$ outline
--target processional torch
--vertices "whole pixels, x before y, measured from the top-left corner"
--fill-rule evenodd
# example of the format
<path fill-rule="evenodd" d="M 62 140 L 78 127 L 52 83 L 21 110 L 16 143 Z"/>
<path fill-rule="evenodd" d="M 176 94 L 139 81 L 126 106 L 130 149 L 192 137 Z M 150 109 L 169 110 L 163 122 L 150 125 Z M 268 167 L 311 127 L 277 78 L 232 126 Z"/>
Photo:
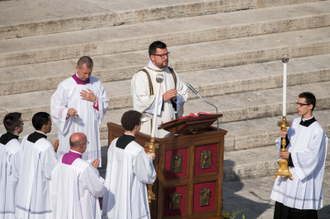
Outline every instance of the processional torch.
<path fill-rule="evenodd" d="M 155 153 L 155 150 L 159 148 L 159 144 L 155 142 L 155 136 L 157 125 L 158 107 L 160 88 L 160 86 L 164 79 L 164 78 L 163 74 L 157 74 L 156 78 L 157 84 L 155 96 L 154 108 L 154 112 L 152 122 L 151 138 L 150 142 L 146 142 L 145 145 L 145 146 L 148 150 L 148 152 L 153 153 Z M 156 200 L 155 195 L 152 191 L 152 188 L 153 184 L 149 184 L 147 185 L 148 191 L 148 195 L 149 203 L 151 203 L 151 200 Z"/>
<path fill-rule="evenodd" d="M 278 122 L 277 126 L 281 127 L 281 131 L 287 131 L 287 127 L 291 126 L 290 122 L 286 122 L 286 103 L 287 75 L 287 63 L 289 62 L 289 58 L 288 55 L 283 55 L 285 56 L 282 58 L 283 66 L 283 120 Z M 292 180 L 292 174 L 289 170 L 288 167 L 288 163 L 287 159 L 283 159 L 278 160 L 279 168 L 274 174 L 274 179 L 278 178 L 277 177 L 277 176 L 281 176 L 282 178 L 287 177 Z M 287 151 L 286 144 L 286 138 L 282 138 L 281 143 L 282 146 L 280 150 L 283 152 Z"/>

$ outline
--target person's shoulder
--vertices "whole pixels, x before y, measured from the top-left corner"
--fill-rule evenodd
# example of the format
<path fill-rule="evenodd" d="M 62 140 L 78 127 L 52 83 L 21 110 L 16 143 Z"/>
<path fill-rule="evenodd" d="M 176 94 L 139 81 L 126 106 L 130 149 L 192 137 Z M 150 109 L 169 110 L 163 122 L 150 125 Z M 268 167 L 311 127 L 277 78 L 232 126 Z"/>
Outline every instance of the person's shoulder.
<path fill-rule="evenodd" d="M 144 151 L 144 149 L 141 145 L 134 141 L 131 142 L 126 146 L 125 151 L 129 152 L 136 155 L 136 154 L 140 153 L 143 149 Z"/>
<path fill-rule="evenodd" d="M 100 79 L 96 78 L 97 77 L 90 76 L 90 82 L 91 84 L 96 83 L 101 83 Z"/>
<path fill-rule="evenodd" d="M 176 75 L 177 73 L 176 72 L 172 67 L 168 66 L 167 66 L 165 70 L 165 72 L 173 74 L 172 73 L 173 71 Z"/>
<path fill-rule="evenodd" d="M 66 87 L 71 86 L 76 85 L 76 83 L 72 76 L 70 77 L 69 77 L 62 81 L 58 86 L 61 87 L 68 88 Z"/>
<path fill-rule="evenodd" d="M 312 131 L 316 133 L 323 132 L 324 134 L 324 131 L 322 127 L 319 123 L 320 122 L 316 121 L 314 122 L 310 125 L 310 129 L 311 128 L 314 130 Z"/>
<path fill-rule="evenodd" d="M 71 166 L 75 168 L 81 172 L 85 171 L 88 168 L 93 168 L 93 166 L 88 162 L 87 161 L 80 158 L 77 158 L 72 164 Z"/>
<path fill-rule="evenodd" d="M 141 68 L 133 75 L 136 76 L 134 75 L 139 76 L 146 76 L 146 72 L 150 73 L 149 72 L 151 71 L 145 66 Z"/>
<path fill-rule="evenodd" d="M 53 149 L 53 147 L 52 143 L 45 138 L 41 138 L 35 142 L 35 146 L 38 147 L 39 150 L 41 151 L 45 151 L 49 149 Z"/>
<path fill-rule="evenodd" d="M 9 152 L 10 154 L 17 153 L 15 152 L 19 151 L 21 143 L 20 143 L 18 139 L 15 138 L 15 139 L 10 140 L 7 144 L 7 152 Z"/>

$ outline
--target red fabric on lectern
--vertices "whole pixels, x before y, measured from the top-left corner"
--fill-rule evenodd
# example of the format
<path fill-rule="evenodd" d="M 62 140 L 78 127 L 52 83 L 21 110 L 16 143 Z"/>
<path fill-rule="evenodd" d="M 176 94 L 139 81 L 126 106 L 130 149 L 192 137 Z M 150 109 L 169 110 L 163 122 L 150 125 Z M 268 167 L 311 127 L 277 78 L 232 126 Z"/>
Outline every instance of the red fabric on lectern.
<path fill-rule="evenodd" d="M 211 144 L 213 145 L 198 146 L 195 150 L 195 175 L 208 173 L 215 172 L 216 172 L 217 156 L 217 144 Z M 200 168 L 200 164 L 201 152 L 205 150 L 210 150 L 212 154 L 211 163 L 211 167 L 206 169 L 202 169 Z"/>
<path fill-rule="evenodd" d="M 185 214 L 186 206 L 186 186 L 180 186 L 182 187 L 177 187 L 164 189 L 164 216 L 182 215 Z M 170 211 L 169 208 L 169 195 L 173 193 L 181 193 L 182 197 L 181 198 L 181 203 L 180 210 L 174 210 Z"/>
<path fill-rule="evenodd" d="M 215 209 L 215 205 L 216 187 L 216 182 L 207 182 L 209 183 L 195 184 L 194 189 L 194 205 L 193 212 L 197 212 L 210 210 L 214 210 Z M 209 206 L 204 206 L 200 207 L 199 204 L 199 200 L 200 190 L 204 188 L 210 188 L 211 193 L 210 198 L 210 202 Z"/>
<path fill-rule="evenodd" d="M 183 176 L 187 176 L 187 153 L 188 149 L 186 148 L 184 149 L 178 149 L 174 150 L 166 151 L 165 158 L 165 177 L 166 179 L 183 177 Z M 171 165 L 171 156 L 177 154 L 182 154 L 182 169 L 181 173 L 171 173 L 171 169 L 170 171 Z"/>

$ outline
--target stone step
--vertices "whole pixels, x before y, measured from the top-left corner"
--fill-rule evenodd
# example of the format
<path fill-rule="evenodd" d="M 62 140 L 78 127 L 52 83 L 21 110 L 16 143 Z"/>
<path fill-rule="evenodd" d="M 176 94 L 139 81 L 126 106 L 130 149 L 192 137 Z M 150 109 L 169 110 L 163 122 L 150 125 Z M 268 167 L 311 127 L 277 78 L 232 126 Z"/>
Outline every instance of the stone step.
<path fill-rule="evenodd" d="M 189 44 L 245 37 L 315 28 L 329 26 L 330 14 L 330 1 L 321 2 L 260 9 L 221 14 L 151 22 L 139 24 L 114 27 L 101 28 L 90 30 L 78 31 L 56 34 L 15 39 L 0 41 L 0 67 L 9 67 L 19 65 L 39 63 L 61 60 L 77 58 L 84 55 L 94 56 L 142 50 L 148 48 L 150 42 L 159 39 L 164 41 L 170 46 L 175 46 L 185 44 Z M 162 30 L 154 31 L 160 26 L 162 26 Z"/>
<path fill-rule="evenodd" d="M 227 130 L 234 130 L 232 131 L 242 130 L 241 133 L 245 132 L 250 133 L 245 129 L 252 130 L 251 128 L 261 123 L 254 119 L 263 119 L 269 117 L 270 124 L 274 124 L 274 128 L 277 121 L 281 119 L 282 103 L 282 88 L 249 92 L 207 98 L 208 101 L 217 105 L 219 109 L 219 113 L 223 113 L 224 116 L 220 118 L 220 126 Z M 32 132 L 31 118 L 37 111 L 45 111 L 49 112 L 49 102 L 50 96 L 41 98 L 36 95 L 28 95 L 23 94 L 16 95 L 0 97 L 0 101 L 5 107 L 15 99 L 17 103 L 1 110 L 0 114 L 0 118 L 3 118 L 7 112 L 12 112 L 16 111 L 21 112 L 25 123 L 23 135 Z M 324 116 L 321 112 L 322 121 L 326 121 L 327 114 L 330 109 L 330 82 L 303 85 L 288 87 L 287 94 L 287 115 L 296 113 L 295 105 L 298 94 L 304 91 L 311 91 L 317 96 L 317 102 L 316 111 L 325 112 Z M 269 133 L 263 133 L 262 138 L 268 139 L 258 142 L 247 135 L 242 136 L 242 134 L 232 135 L 228 134 L 227 150 L 238 150 L 256 147 L 264 146 L 270 143 L 276 131 Z M 107 139 L 107 122 L 113 122 L 119 124 L 122 114 L 130 108 L 125 108 L 117 110 L 108 110 L 100 127 L 101 139 Z M 193 99 L 186 102 L 185 107 L 185 115 L 190 113 L 205 112 L 215 113 L 214 109 L 199 99 Z M 53 130 L 50 135 L 56 136 L 57 131 L 56 126 L 53 126 Z M 3 126 L 0 126 L 0 133 L 4 132 Z M 249 123 L 245 120 L 254 120 Z M 35 101 L 35 100 L 42 100 L 45 102 Z M 262 128 L 260 131 L 269 129 Z M 55 137 L 51 137 L 48 139 L 55 139 Z M 237 138 L 234 136 L 241 136 Z M 325 122 L 324 126 L 327 127 Z M 236 126 L 241 128 L 235 128 Z"/>
<path fill-rule="evenodd" d="M 118 1 L 114 2 L 96 1 L 86 1 L 70 0 L 72 1 L 57 0 L 46 3 L 40 0 L 30 1 L 17 0 L 15 1 L 2 1 L 0 9 L 0 39 L 5 39 L 65 32 L 114 26 L 124 25 L 149 21 L 171 19 L 204 15 L 261 8 L 312 2 L 319 2 L 319 0 L 291 0 L 271 1 L 267 0 L 249 1 L 240 0 L 230 1 L 207 0 L 202 2 L 194 0 L 175 0 L 163 2 L 151 2 L 147 0 L 142 0 L 138 2 L 132 1 Z"/>
<path fill-rule="evenodd" d="M 281 61 L 268 62 L 223 68 L 185 73 L 180 73 L 181 80 L 185 83 L 189 83 L 204 97 L 222 96 L 223 95 L 253 91 L 264 90 L 276 88 L 281 88 L 283 85 L 283 65 Z M 293 86 L 303 84 L 309 84 L 330 81 L 330 54 L 291 59 L 288 65 L 288 85 Z M 111 100 L 109 104 L 109 109 L 127 108 L 132 107 L 132 103 L 130 91 L 131 80 L 104 83 L 104 86 L 107 91 L 108 95 Z M 194 93 L 189 90 L 189 100 L 198 98 Z"/>
<path fill-rule="evenodd" d="M 223 177 L 224 181 L 240 180 L 245 179 L 258 178 L 266 176 L 274 176 L 274 173 L 278 170 L 279 166 L 277 163 L 278 151 L 275 145 L 272 146 L 239 151 L 229 152 L 225 152 L 224 157 L 224 170 Z M 330 168 L 330 153 L 328 150 L 325 168 Z"/>
<path fill-rule="evenodd" d="M 236 78 L 237 82 L 228 80 L 230 83 L 234 84 L 231 95 L 222 95 L 227 93 L 223 91 L 218 93 L 223 96 L 217 96 L 208 98 L 209 101 L 219 106 L 219 111 L 227 115 L 221 119 L 224 122 L 243 120 L 258 117 L 275 116 L 274 112 L 280 107 L 279 103 L 270 102 L 267 98 L 273 99 L 273 94 L 280 102 L 282 93 L 281 90 L 281 74 L 282 68 L 281 63 L 279 63 L 277 77 L 273 76 L 265 76 L 264 81 L 269 77 L 274 77 L 273 83 L 277 84 L 276 89 L 262 90 L 266 88 L 262 84 L 254 86 L 255 82 L 250 78 L 243 75 L 237 74 Z M 35 92 L 3 96 L 0 96 L 0 101 L 2 105 L 0 108 L 0 119 L 8 112 L 19 111 L 23 113 L 26 120 L 30 120 L 35 112 L 42 111 L 49 112 L 50 99 L 55 90 Z M 315 83 L 321 80 L 326 82 L 315 84 L 307 84 L 299 86 L 292 86 L 288 88 L 288 94 L 293 105 L 296 100 L 296 96 L 303 90 L 309 90 L 320 93 L 317 97 L 323 101 L 323 105 L 319 105 L 320 109 L 326 109 L 328 106 L 325 101 L 329 98 L 327 92 L 330 89 L 327 87 L 330 82 L 325 79 L 329 78 L 329 71 L 321 71 L 316 74 L 308 77 L 304 80 L 297 80 L 308 74 L 314 73 L 316 71 L 308 71 L 304 75 L 301 72 L 290 74 L 289 80 L 289 84 L 299 85 L 305 83 Z M 105 87 L 110 99 L 109 109 L 131 108 L 130 89 L 130 81 L 125 81 L 125 83 L 113 84 L 109 83 L 105 83 Z M 195 112 L 197 108 L 200 111 L 214 111 L 206 104 L 202 103 L 202 100 L 198 99 L 194 94 L 190 93 L 190 98 L 185 107 L 187 112 Z M 210 92 L 208 96 L 213 96 L 217 93 L 212 91 L 212 86 L 217 86 L 220 90 L 222 83 L 210 85 L 201 76 L 195 78 L 197 86 L 196 89 L 201 88 Z M 318 59 L 314 57 L 309 60 L 314 59 L 315 63 L 320 63 L 321 58 Z M 240 91 L 235 91 L 235 82 L 237 86 L 241 87 Z M 300 59 L 298 63 L 303 63 L 306 59 Z M 213 79 L 217 82 L 217 75 L 213 75 Z M 242 89 L 244 91 L 254 91 L 247 93 L 241 93 Z M 314 65 L 309 65 L 310 67 L 304 70 L 312 69 Z M 186 79 L 194 86 L 193 81 Z M 199 85 L 197 81 L 200 83 L 204 82 L 206 84 Z M 255 80 L 259 80 L 258 76 L 252 76 L 256 78 Z M 259 106 L 255 106 L 256 101 L 258 101 Z M 268 63 L 270 66 L 277 63 Z M 245 87 L 239 84 L 247 84 Z M 208 79 L 213 80 L 210 75 Z M 248 88 L 253 86 L 253 90 Z M 305 67 L 302 64 L 301 68 Z M 256 72 L 257 75 L 261 72 Z M 236 76 L 234 73 L 232 76 Z M 290 81 L 296 81 L 296 83 Z M 225 103 L 222 105 L 219 103 Z M 251 112 L 247 115 L 245 114 Z"/>
<path fill-rule="evenodd" d="M 281 59 L 282 55 L 287 53 L 291 58 L 295 58 L 326 54 L 330 54 L 330 27 L 321 28 L 260 36 L 203 43 L 169 47 L 171 53 L 170 66 L 180 73 L 185 72 L 189 72 L 233 66 L 272 61 Z M 71 60 L 55 61 L 53 62 L 11 67 L 9 68 L 0 68 L 1 75 L 3 78 L 0 88 L 0 94 L 4 95 L 44 90 L 48 90 L 55 89 L 60 82 L 74 73 L 76 60 Z M 95 65 L 93 75 L 99 78 L 103 83 L 106 82 L 131 79 L 134 73 L 148 62 L 147 50 L 118 54 L 106 55 L 93 57 Z"/>

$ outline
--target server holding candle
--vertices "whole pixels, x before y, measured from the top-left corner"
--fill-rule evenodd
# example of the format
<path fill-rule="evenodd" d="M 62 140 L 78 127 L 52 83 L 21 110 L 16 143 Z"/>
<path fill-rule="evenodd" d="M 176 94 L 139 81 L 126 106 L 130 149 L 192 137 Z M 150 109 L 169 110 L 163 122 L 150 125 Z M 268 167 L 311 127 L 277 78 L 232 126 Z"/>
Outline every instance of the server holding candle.
<path fill-rule="evenodd" d="M 318 218 L 317 214 L 317 210 L 323 207 L 323 192 L 322 185 L 327 149 L 328 139 L 322 128 L 313 115 L 313 111 L 316 105 L 316 98 L 311 92 L 304 92 L 299 95 L 297 103 L 297 113 L 301 116 L 293 120 L 287 131 L 280 131 L 280 136 L 275 142 L 279 152 L 279 158 L 288 160 L 289 169 L 292 174 L 292 181 L 287 177 L 277 177 L 275 181 L 271 195 L 271 199 L 275 201 L 274 219 L 289 219 L 293 218 L 306 219 L 313 219 Z M 281 140 L 286 138 L 286 145 L 287 151 L 281 150 Z M 286 115 L 284 110 L 282 115 Z"/>

